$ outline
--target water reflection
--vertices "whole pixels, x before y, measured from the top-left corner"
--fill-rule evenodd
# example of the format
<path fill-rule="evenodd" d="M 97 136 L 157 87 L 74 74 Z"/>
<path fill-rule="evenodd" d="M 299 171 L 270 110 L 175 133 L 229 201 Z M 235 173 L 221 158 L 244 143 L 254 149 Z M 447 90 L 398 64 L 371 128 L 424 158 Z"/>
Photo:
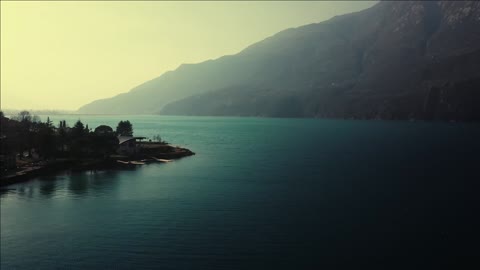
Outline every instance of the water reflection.
<path fill-rule="evenodd" d="M 49 179 L 41 182 L 39 189 L 41 195 L 47 198 L 51 198 L 53 196 L 57 186 L 55 179 Z"/>
<path fill-rule="evenodd" d="M 17 190 L 17 194 L 21 195 L 19 196 L 30 198 L 30 199 L 33 198 L 35 187 L 33 186 L 22 186 Z"/>
<path fill-rule="evenodd" d="M 88 195 L 98 196 L 117 188 L 120 177 L 118 175 L 127 172 L 137 174 L 138 168 L 128 168 L 128 169 L 97 171 L 74 172 L 66 171 L 60 174 L 53 176 L 38 177 L 27 182 L 0 188 L 0 198 L 4 198 L 10 195 L 31 199 L 38 197 L 46 198 L 50 198 L 58 196 L 65 196 L 84 197 Z"/>
<path fill-rule="evenodd" d="M 124 171 L 124 170 L 119 171 L 115 170 L 110 170 L 108 171 L 90 171 L 79 173 L 75 173 L 71 174 L 68 180 L 67 191 L 68 189 L 69 193 L 80 197 L 84 196 L 90 193 L 97 194 L 103 194 L 107 190 L 111 190 L 115 188 L 118 180 L 118 174 Z M 135 171 L 134 169 L 130 171 Z"/>
<path fill-rule="evenodd" d="M 1 198 L 12 192 L 16 191 L 15 190 L 14 188 L 13 188 L 4 187 L 0 188 L 0 198 Z"/>
<path fill-rule="evenodd" d="M 72 194 L 79 195 L 83 195 L 87 193 L 87 190 L 89 186 L 90 176 L 90 172 L 84 172 L 86 173 L 82 173 L 72 174 L 70 178 L 69 176 L 68 183 L 68 189 Z"/>

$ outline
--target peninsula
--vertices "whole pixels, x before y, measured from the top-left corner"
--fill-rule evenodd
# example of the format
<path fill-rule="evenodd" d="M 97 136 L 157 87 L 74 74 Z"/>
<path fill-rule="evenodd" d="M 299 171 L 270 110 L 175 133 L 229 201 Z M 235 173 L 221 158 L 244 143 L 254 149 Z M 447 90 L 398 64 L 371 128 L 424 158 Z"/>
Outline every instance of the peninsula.
<path fill-rule="evenodd" d="M 119 122 L 115 131 L 110 126 L 101 125 L 92 130 L 79 120 L 70 128 L 64 119 L 55 127 L 48 117 L 45 123 L 41 121 L 38 116 L 33 116 L 27 111 L 22 111 L 18 115 L 8 118 L 0 111 L 1 132 L 0 139 L 0 158 L 1 166 L 0 187 L 28 180 L 34 177 L 66 170 L 78 171 L 91 170 L 118 169 L 130 168 L 153 162 L 168 162 L 172 160 L 196 154 L 188 149 L 172 145 L 162 140 L 158 134 L 150 139 L 145 137 L 133 136 L 133 127 L 129 120 Z"/>

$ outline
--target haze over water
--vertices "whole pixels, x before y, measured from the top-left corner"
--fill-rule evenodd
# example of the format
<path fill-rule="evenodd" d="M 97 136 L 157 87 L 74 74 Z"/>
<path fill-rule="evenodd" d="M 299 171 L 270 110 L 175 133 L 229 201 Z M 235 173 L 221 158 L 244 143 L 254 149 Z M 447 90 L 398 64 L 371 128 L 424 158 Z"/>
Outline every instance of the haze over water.
<path fill-rule="evenodd" d="M 1 269 L 8 269 L 171 269 L 311 269 L 323 266 L 366 266 L 394 259 L 397 265 L 433 266 L 448 263 L 452 256 L 476 257 L 478 189 L 478 157 L 480 128 L 478 124 L 290 119 L 141 116 L 51 116 L 55 124 L 63 118 L 71 125 L 79 118 L 93 129 L 100 124 L 116 125 L 119 120 L 130 120 L 134 127 L 134 135 L 151 137 L 158 134 L 171 143 L 187 147 L 198 154 L 171 163 L 145 165 L 134 170 L 70 173 L 40 178 L 21 184 L 13 185 L 1 193 Z"/>

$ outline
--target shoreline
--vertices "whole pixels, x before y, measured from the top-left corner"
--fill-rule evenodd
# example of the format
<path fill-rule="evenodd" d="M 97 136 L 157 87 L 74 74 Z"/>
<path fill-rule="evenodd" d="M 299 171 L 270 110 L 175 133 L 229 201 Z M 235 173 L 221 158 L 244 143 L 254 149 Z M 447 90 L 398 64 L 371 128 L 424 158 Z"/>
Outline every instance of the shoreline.
<path fill-rule="evenodd" d="M 190 149 L 163 144 L 161 151 L 155 151 L 155 149 L 148 151 L 140 152 L 132 156 L 113 155 L 106 158 L 65 158 L 48 161 L 41 161 L 36 164 L 29 165 L 6 174 L 0 177 L 0 188 L 19 183 L 26 182 L 34 178 L 49 175 L 56 174 L 62 171 L 68 171 L 79 172 L 91 170 L 116 170 L 130 168 L 155 162 L 159 163 L 163 163 L 189 156 L 196 155 Z M 151 143 L 151 145 L 161 145 L 159 144 Z"/>

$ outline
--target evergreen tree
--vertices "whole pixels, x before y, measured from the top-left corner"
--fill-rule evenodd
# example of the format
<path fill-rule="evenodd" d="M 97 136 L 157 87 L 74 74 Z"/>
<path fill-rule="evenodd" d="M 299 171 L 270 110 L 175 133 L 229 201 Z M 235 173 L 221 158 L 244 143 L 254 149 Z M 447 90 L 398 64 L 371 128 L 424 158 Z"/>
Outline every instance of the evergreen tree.
<path fill-rule="evenodd" d="M 53 128 L 53 122 L 49 119 L 51 118 L 47 117 L 46 125 L 50 128 Z"/>
<path fill-rule="evenodd" d="M 127 121 L 120 121 L 117 126 L 116 128 L 116 132 L 118 136 L 133 136 L 133 129 L 132 125 L 129 120 L 125 120 Z"/>
<path fill-rule="evenodd" d="M 85 128 L 83 124 L 79 119 L 72 128 L 72 135 L 75 137 L 79 137 L 85 134 Z"/>

